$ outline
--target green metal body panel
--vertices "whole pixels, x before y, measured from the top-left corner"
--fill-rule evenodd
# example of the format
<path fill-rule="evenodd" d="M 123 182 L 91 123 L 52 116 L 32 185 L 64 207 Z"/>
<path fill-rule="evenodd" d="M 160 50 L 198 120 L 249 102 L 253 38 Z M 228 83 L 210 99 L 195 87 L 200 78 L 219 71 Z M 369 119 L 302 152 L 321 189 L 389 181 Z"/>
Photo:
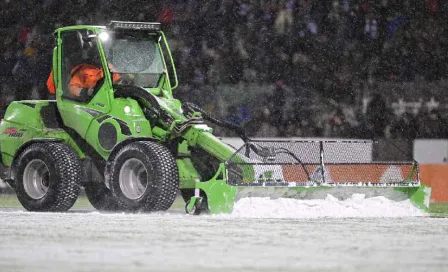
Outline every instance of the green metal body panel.
<path fill-rule="evenodd" d="M 429 212 L 430 201 L 432 189 L 429 186 L 422 184 L 418 187 L 397 187 L 393 189 L 400 192 L 401 192 L 407 195 L 411 202 L 417 207 L 426 212 Z"/>
<path fill-rule="evenodd" d="M 21 146 L 34 139 L 59 139 L 71 146 L 73 148 L 80 158 L 84 158 L 84 154 L 80 148 L 75 143 L 67 132 L 62 129 L 47 128 L 42 120 L 41 113 L 42 108 L 49 106 L 50 101 L 24 101 L 20 102 L 14 102 L 9 105 L 0 124 L 0 145 L 3 165 L 7 167 L 11 166 L 12 161 L 17 151 Z"/>

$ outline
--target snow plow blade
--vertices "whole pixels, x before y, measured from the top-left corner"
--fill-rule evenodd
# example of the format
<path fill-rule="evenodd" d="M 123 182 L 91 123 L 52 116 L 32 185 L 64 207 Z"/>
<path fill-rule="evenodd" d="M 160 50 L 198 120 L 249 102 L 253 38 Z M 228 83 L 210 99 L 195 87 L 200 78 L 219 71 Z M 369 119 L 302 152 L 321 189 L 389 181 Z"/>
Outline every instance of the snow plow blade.
<path fill-rule="evenodd" d="M 370 141 L 252 141 L 245 144 L 232 155 L 226 162 L 221 164 L 214 178 L 206 182 L 197 182 L 195 197 L 189 202 L 189 208 L 197 215 L 199 209 L 207 209 L 211 214 L 222 213 L 231 213 L 235 202 L 242 198 L 249 197 L 257 197 L 306 199 L 325 199 L 328 194 L 340 200 L 348 199 L 354 194 L 362 194 L 367 198 L 378 196 L 383 196 L 394 201 L 402 201 L 408 199 L 417 207 L 424 211 L 428 211 L 431 192 L 431 188 L 420 183 L 419 166 L 416 161 L 406 162 L 387 162 L 373 161 L 372 154 L 374 142 Z M 200 189 L 204 192 L 206 197 L 200 197 Z"/>

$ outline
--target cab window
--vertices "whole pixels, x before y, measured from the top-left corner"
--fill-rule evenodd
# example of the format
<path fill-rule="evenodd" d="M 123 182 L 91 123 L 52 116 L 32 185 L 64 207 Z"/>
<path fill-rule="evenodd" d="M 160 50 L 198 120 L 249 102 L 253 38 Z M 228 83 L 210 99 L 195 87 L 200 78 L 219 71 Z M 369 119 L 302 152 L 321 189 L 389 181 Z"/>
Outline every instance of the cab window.
<path fill-rule="evenodd" d="M 62 45 L 62 81 L 63 97 L 79 101 L 87 102 L 93 97 L 104 82 L 104 74 L 102 68 L 101 60 L 96 40 L 88 36 L 94 33 L 87 30 L 74 30 L 61 33 Z"/>

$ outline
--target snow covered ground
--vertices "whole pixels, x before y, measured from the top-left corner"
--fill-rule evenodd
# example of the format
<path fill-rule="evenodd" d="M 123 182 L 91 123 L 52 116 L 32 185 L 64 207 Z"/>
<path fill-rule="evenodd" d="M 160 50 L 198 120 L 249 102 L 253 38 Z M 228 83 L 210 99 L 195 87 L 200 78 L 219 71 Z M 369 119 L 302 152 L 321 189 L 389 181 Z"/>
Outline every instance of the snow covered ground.
<path fill-rule="evenodd" d="M 14 209 L 4 209 L 0 211 L 0 263 L 1 271 L 269 271 L 447 271 L 448 265 L 448 219 L 431 218 L 412 207 L 408 202 L 394 203 L 382 197 L 367 199 L 355 194 L 350 200 L 339 201 L 329 196 L 326 200 L 315 201 L 252 199 L 244 199 L 237 203 L 233 215 L 213 215 L 189 216 L 178 210 L 153 214 L 114 214 L 100 213 L 89 209 L 72 211 L 68 213 L 32 213 Z"/>

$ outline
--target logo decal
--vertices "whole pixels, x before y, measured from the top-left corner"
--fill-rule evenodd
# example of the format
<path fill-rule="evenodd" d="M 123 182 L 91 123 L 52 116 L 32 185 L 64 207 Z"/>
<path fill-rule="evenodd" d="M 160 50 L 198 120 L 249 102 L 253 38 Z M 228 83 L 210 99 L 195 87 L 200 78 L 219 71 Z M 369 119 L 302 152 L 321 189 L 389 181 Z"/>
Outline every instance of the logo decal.
<path fill-rule="evenodd" d="M 8 134 L 10 138 L 11 137 L 14 137 L 19 138 L 23 136 L 23 133 L 22 132 L 18 132 L 18 129 L 16 128 L 6 128 L 4 132 L 4 134 Z"/>
<path fill-rule="evenodd" d="M 6 134 L 8 134 L 17 133 L 18 129 L 16 128 L 6 128 L 4 132 Z"/>

